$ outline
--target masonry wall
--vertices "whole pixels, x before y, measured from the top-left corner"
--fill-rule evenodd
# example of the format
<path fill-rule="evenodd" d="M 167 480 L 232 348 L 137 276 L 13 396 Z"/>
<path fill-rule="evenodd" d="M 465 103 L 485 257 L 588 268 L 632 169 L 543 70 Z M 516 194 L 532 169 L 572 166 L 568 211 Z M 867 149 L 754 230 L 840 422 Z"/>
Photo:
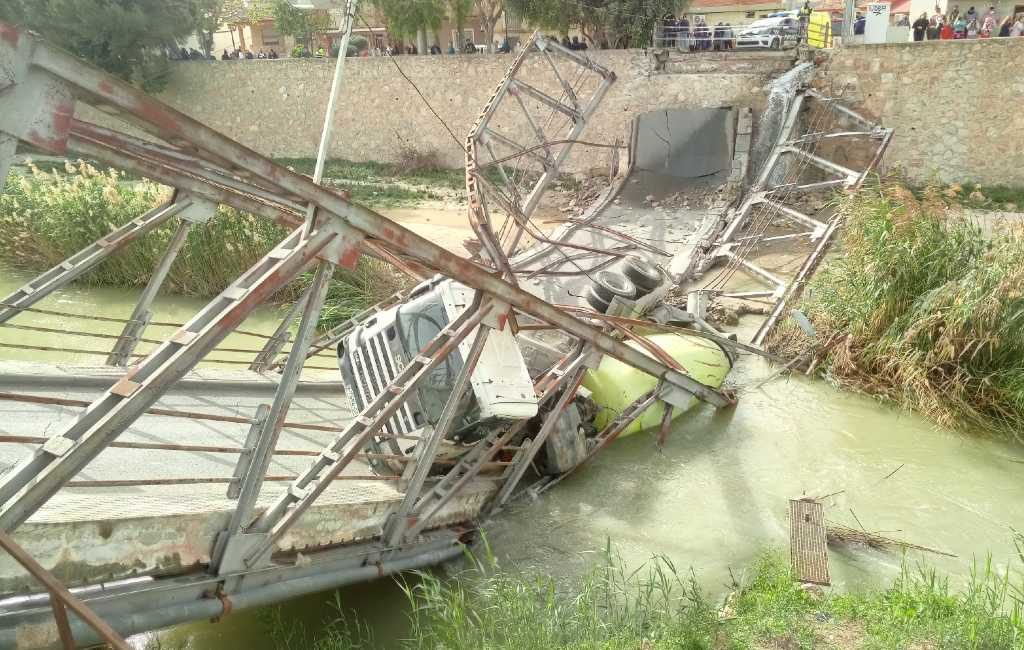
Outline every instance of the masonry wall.
<path fill-rule="evenodd" d="M 899 168 L 913 181 L 924 182 L 935 179 L 945 182 L 972 181 L 983 184 L 1024 185 L 1024 38 L 999 38 L 995 39 L 854 46 L 842 49 L 823 61 L 814 83 L 835 95 L 848 86 L 845 97 L 862 112 L 895 129 L 894 137 L 882 163 L 883 170 Z"/>
<path fill-rule="evenodd" d="M 315 155 L 333 71 L 334 60 L 301 59 L 297 60 L 217 62 L 183 62 L 175 68 L 169 87 L 161 96 L 165 101 L 264 154 L 287 157 L 311 157 Z M 788 68 L 791 62 L 782 57 L 713 55 L 671 66 L 670 72 L 650 75 L 650 63 L 642 51 L 594 51 L 594 58 L 614 71 L 618 77 L 581 139 L 600 143 L 628 142 L 632 118 L 654 109 L 727 106 L 763 106 L 765 81 Z M 353 160 L 396 161 L 404 149 L 436 153 L 444 164 L 456 168 L 464 165 L 464 153 L 388 58 L 349 59 L 337 118 L 331 156 Z M 401 57 L 396 60 L 462 142 L 512 60 L 508 55 L 480 55 L 472 56 Z M 577 172 L 608 164 L 609 149 L 579 148 L 575 151 L 568 168 Z M 524 64 L 531 79 L 552 78 L 544 60 L 534 55 Z M 557 85 L 541 84 L 548 93 L 561 94 Z M 529 126 L 521 119 L 518 124 L 525 142 Z"/>

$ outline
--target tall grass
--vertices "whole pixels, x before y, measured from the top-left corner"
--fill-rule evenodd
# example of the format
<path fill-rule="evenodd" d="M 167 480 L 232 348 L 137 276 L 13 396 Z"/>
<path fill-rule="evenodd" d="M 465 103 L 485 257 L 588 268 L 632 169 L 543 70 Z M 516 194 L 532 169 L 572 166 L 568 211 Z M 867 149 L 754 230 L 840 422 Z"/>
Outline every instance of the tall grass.
<path fill-rule="evenodd" d="M 732 591 L 719 608 L 702 591 L 691 572 L 680 572 L 668 558 L 659 556 L 639 568 L 628 571 L 610 545 L 578 583 L 562 583 L 547 574 L 530 574 L 500 568 L 485 545 L 480 556 L 469 555 L 468 569 L 448 578 L 425 572 L 403 587 L 410 609 L 410 635 L 400 646 L 409 649 L 484 649 L 513 648 L 519 650 L 579 649 L 650 650 L 665 648 L 903 648 L 907 647 L 1024 649 L 1024 584 L 1019 563 L 1001 571 L 990 560 L 979 564 L 965 587 L 956 590 L 933 570 L 904 561 L 902 571 L 887 589 L 843 593 L 804 589 L 792 579 L 792 570 L 781 553 L 768 549 L 733 582 Z M 371 630 L 350 614 L 332 616 L 313 644 L 286 621 L 275 619 L 270 630 L 278 648 L 289 650 L 312 647 L 333 649 L 375 647 Z M 344 612 L 344 602 L 336 595 L 333 612 Z"/>
<path fill-rule="evenodd" d="M 0 201 L 1 262 L 8 267 L 35 273 L 54 266 L 92 242 L 170 198 L 170 189 L 147 181 L 127 180 L 116 170 L 99 171 L 83 161 L 49 173 L 31 165 L 26 176 L 11 173 Z M 169 273 L 165 286 L 169 292 L 196 297 L 210 297 L 220 292 L 284 238 L 286 230 L 268 220 L 221 206 L 207 223 L 192 225 L 186 242 Z M 332 283 L 321 323 L 326 327 L 346 318 L 394 292 L 404 282 L 385 264 L 364 258 L 355 271 L 338 270 Z M 121 250 L 82 277 L 79 282 L 96 286 L 137 288 L 145 285 L 171 237 L 177 223 L 167 223 Z M 275 296 L 280 301 L 295 299 L 310 280 L 310 273 Z"/>
<path fill-rule="evenodd" d="M 821 366 L 840 383 L 883 396 L 921 412 L 946 426 L 961 422 L 1009 432 L 1023 442 L 1019 429 L 1024 423 L 1024 263 L 1024 232 L 1020 225 L 1005 225 L 986 236 L 977 224 L 968 219 L 935 188 L 927 188 L 920 199 L 900 185 L 875 185 L 842 200 L 839 207 L 846 224 L 841 251 L 815 278 L 800 308 L 810 317 L 818 332 L 817 342 L 809 340 L 792 325 L 778 329 L 771 346 L 794 355 L 822 341 L 842 341 L 829 349 Z"/>

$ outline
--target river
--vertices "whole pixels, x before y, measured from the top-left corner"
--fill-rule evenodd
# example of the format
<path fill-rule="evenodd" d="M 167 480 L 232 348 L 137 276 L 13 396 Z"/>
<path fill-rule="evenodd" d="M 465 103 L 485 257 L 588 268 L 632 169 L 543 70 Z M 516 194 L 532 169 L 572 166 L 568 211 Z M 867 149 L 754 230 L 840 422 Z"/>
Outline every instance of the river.
<path fill-rule="evenodd" d="M 1024 528 L 1024 481 L 1020 481 L 1022 449 L 965 432 L 944 430 L 915 415 L 879 404 L 873 399 L 836 390 L 823 381 L 799 377 L 776 379 L 757 387 L 774 370 L 757 358 L 743 357 L 730 379 L 741 388 L 738 406 L 717 412 L 702 405 L 679 420 L 662 451 L 656 448 L 653 435 L 643 433 L 618 441 L 586 468 L 536 500 L 517 502 L 483 527 L 502 566 L 574 579 L 611 539 L 628 565 L 638 565 L 657 553 L 670 557 L 678 567 L 691 567 L 707 591 L 718 595 L 730 581 L 729 568 L 737 573 L 767 546 L 784 547 L 788 540 L 787 500 L 792 497 L 833 495 L 825 499 L 827 519 L 953 553 L 957 558 L 911 552 L 910 560 L 922 559 L 958 579 L 968 577 L 973 560 L 991 553 L 998 567 L 1014 555 L 1010 527 Z M 265 632 L 270 610 L 236 612 L 219 623 L 192 623 L 133 639 L 139 648 L 156 636 L 161 647 L 207 649 L 234 647 L 268 650 L 274 646 Z M 383 647 L 404 634 L 405 596 L 392 578 L 339 590 L 338 601 L 366 621 Z M 886 582 L 899 570 L 901 555 L 855 547 L 829 553 L 834 583 L 841 588 Z M 38 306 L 70 312 L 126 316 L 133 306 L 136 292 L 83 288 L 63 292 Z M 319 594 L 283 604 L 281 616 L 304 627 L 307 640 L 335 613 L 333 594 Z M 0 343 L 106 349 L 109 341 L 94 340 L 87 347 L 81 338 L 0 327 Z M 161 296 L 154 305 L 158 320 L 185 321 L 203 301 Z M 99 356 L 1 349 L 3 359 L 103 363 Z M 41 314 L 19 315 L 16 324 L 68 329 L 79 324 Z M 244 327 L 265 333 L 274 329 L 280 310 L 264 309 L 251 316 Z M 4 295 L 28 279 L 19 273 L 0 272 L 0 290 Z M 258 339 L 236 335 L 223 345 L 258 348 Z M 89 331 L 117 334 L 120 325 L 88 321 Z"/>

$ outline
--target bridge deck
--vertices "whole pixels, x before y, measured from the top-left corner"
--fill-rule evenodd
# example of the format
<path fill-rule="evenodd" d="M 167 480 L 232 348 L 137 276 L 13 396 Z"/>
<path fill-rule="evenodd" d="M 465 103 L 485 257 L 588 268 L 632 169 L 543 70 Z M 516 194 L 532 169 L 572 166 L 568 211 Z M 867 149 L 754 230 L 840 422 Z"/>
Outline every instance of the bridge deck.
<path fill-rule="evenodd" d="M 207 560 L 216 533 L 225 528 L 236 503 L 226 497 L 226 483 L 73 487 L 63 489 L 15 533 L 16 540 L 69 585 L 143 574 L 174 574 Z M 278 548 L 300 550 L 366 539 L 378 534 L 388 512 L 403 496 L 393 480 L 340 480 L 335 482 L 284 538 Z M 210 479 L 231 477 L 238 455 L 233 453 L 114 448 L 103 451 L 74 481 Z M 259 404 L 271 401 L 275 382 L 253 373 L 201 370 L 182 381 L 155 406 L 161 408 L 201 412 L 206 414 L 251 417 Z M 0 392 L 90 401 L 121 373 L 115 369 L 1 362 Z M 145 415 L 117 440 L 123 442 L 242 447 L 249 424 Z M 339 384 L 326 372 L 303 384 L 290 408 L 288 422 L 342 427 L 353 414 Z M 83 411 L 80 407 L 38 404 L 0 399 L 0 436 L 46 436 L 60 430 Z M 485 476 L 449 504 L 437 523 L 441 525 L 473 518 L 495 487 Z M 335 436 L 333 432 L 285 428 L 277 449 L 317 452 Z M 0 594 L 38 588 L 16 563 L 6 556 L 0 558 Z M 311 456 L 277 456 L 272 461 L 268 476 L 292 476 L 309 463 Z M 35 444 L 0 443 L 0 471 L 24 458 Z M 260 494 L 259 507 L 266 506 L 288 483 L 268 481 Z M 373 474 L 364 462 L 356 460 L 342 476 L 361 477 Z"/>

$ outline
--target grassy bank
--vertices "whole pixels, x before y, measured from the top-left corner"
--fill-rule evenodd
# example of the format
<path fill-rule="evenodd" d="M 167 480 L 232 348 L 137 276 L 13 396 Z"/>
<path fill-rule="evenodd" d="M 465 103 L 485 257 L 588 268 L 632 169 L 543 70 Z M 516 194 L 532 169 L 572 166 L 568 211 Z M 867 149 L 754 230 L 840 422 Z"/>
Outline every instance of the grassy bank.
<path fill-rule="evenodd" d="M 4 245 L 0 247 L 0 263 L 12 268 L 35 273 L 54 266 L 92 242 L 169 198 L 170 189 L 147 181 L 127 181 L 115 170 L 99 171 L 83 162 L 47 173 L 34 168 L 25 177 L 12 173 L 0 198 L 0 227 Z M 285 237 L 286 231 L 272 222 L 222 206 L 208 223 L 191 227 L 186 243 L 172 267 L 164 288 L 170 292 L 197 297 L 215 296 Z M 403 281 L 382 264 L 365 258 L 355 271 L 338 270 L 330 289 L 321 324 L 329 326 L 393 293 Z M 168 243 L 177 224 L 168 223 L 145 236 L 80 278 L 79 283 L 135 289 L 145 285 Z M 308 277 L 284 289 L 275 299 L 283 302 L 297 297 L 308 281 Z"/>
<path fill-rule="evenodd" d="M 1005 432 L 1024 442 L 1020 432 L 1024 421 L 1024 263 L 1024 231 L 1019 224 L 1006 224 L 983 230 L 978 223 L 964 218 L 956 197 L 932 187 L 916 194 L 899 185 L 876 185 L 841 200 L 839 210 L 846 222 L 838 252 L 814 278 L 799 308 L 810 318 L 818 332 L 812 340 L 791 323 L 779 328 L 770 345 L 778 352 L 815 358 L 823 372 L 842 385 L 865 391 L 917 410 L 944 425 L 966 423 Z"/>
<path fill-rule="evenodd" d="M 679 571 L 668 558 L 656 557 L 638 571 L 627 571 L 608 550 L 580 583 L 567 587 L 545 574 L 526 574 L 500 569 L 492 559 L 473 560 L 472 568 L 453 578 L 443 579 L 429 573 L 404 588 L 411 608 L 411 633 L 401 647 L 412 649 L 513 648 L 517 649 L 592 648 L 651 650 L 658 648 L 1024 648 L 1024 583 L 1018 562 L 1008 571 L 995 570 L 990 562 L 980 565 L 970 583 L 958 590 L 931 570 L 907 565 L 888 589 L 844 593 L 803 588 L 793 582 L 788 564 L 780 553 L 767 550 L 754 564 L 738 574 L 731 594 L 721 606 L 705 596 L 690 572 Z M 284 650 L 376 648 L 370 629 L 342 611 L 312 643 L 290 623 L 271 616 L 270 627 L 276 646 Z"/>

